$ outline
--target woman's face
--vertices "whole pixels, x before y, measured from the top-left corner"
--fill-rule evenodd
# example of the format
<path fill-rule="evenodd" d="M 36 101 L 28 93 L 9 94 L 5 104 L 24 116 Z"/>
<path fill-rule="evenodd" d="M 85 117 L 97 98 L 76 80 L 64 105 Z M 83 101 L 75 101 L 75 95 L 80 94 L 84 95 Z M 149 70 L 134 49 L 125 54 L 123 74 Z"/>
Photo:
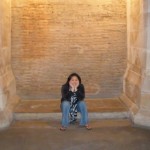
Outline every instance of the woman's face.
<path fill-rule="evenodd" d="M 73 76 L 69 82 L 70 85 L 78 87 L 77 86 L 79 85 L 79 81 L 77 77 L 75 76 Z"/>

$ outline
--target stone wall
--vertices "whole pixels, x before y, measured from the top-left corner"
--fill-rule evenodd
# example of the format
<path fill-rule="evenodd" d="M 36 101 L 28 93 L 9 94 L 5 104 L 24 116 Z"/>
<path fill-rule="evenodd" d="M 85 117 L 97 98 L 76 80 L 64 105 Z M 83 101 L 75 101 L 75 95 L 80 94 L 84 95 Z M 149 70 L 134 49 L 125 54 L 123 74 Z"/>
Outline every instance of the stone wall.
<path fill-rule="evenodd" d="M 82 78 L 86 88 L 87 97 L 97 98 L 98 97 L 117 97 L 122 93 L 123 81 L 123 76 L 126 66 L 126 21 L 126 0 L 105 0 L 101 1 L 97 0 L 78 0 L 74 1 L 70 0 L 23 0 L 12 0 L 12 65 L 17 84 L 17 93 L 24 99 L 33 99 L 56 98 L 60 97 L 60 86 L 66 81 L 66 77 L 72 72 L 76 72 L 80 74 Z"/>
<path fill-rule="evenodd" d="M 13 107 L 17 99 L 16 95 L 15 97 L 16 91 L 15 82 L 13 74 L 11 68 L 11 60 L 10 62 L 11 56 L 11 1 L 9 0 L 2 0 L 4 1 L 0 1 L 0 129 L 9 125 L 13 117 L 12 112 Z"/>
<path fill-rule="evenodd" d="M 122 97 L 123 101 L 126 103 L 130 110 L 131 114 L 131 116 L 135 124 L 140 125 L 149 126 L 150 128 L 150 53 L 150 20 L 150 4 L 149 0 L 131 0 L 128 4 L 128 23 L 127 21 L 128 27 L 128 63 L 126 71 L 124 78 L 124 93 Z"/>
<path fill-rule="evenodd" d="M 127 29 L 128 33 L 128 52 L 127 67 L 125 75 L 124 88 L 124 93 L 127 98 L 130 99 L 133 111 L 134 112 L 136 112 L 140 104 L 141 92 L 142 76 L 143 72 L 142 68 L 144 64 L 143 65 L 144 59 L 144 42 L 143 25 L 144 27 L 143 5 L 144 5 L 142 0 L 131 0 L 128 4 L 127 12 L 128 14 L 128 23 L 127 21 L 128 27 Z"/>

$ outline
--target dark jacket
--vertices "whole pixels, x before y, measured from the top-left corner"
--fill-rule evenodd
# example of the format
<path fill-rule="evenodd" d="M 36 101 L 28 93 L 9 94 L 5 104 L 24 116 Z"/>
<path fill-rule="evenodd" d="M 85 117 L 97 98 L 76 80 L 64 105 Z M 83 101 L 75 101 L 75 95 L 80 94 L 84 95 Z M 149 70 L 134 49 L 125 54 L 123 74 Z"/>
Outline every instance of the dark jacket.
<path fill-rule="evenodd" d="M 66 100 L 69 101 L 71 100 L 71 96 L 73 95 L 73 92 L 69 90 L 69 85 L 65 84 L 63 86 L 62 84 L 61 93 L 62 95 L 61 102 Z M 77 100 L 80 101 L 84 100 L 85 96 L 85 92 L 83 84 L 80 84 L 77 89 L 76 93 L 77 97 Z"/>

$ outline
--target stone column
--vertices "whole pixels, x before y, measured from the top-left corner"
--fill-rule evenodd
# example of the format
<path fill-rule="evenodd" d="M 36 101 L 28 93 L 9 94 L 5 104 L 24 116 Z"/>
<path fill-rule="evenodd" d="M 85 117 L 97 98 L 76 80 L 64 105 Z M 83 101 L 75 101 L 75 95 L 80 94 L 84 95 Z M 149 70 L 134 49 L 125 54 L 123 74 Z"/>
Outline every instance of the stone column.
<path fill-rule="evenodd" d="M 144 3 L 144 10 L 143 12 L 145 20 L 144 19 L 145 23 L 144 30 L 146 37 L 143 39 L 145 40 L 144 47 L 144 53 L 145 55 L 143 63 L 143 72 L 142 79 L 141 92 L 140 103 L 140 107 L 138 113 L 135 115 L 134 120 L 135 124 L 140 125 L 146 126 L 150 127 L 150 2 L 149 0 L 145 0 Z"/>
<path fill-rule="evenodd" d="M 128 37 L 128 56 L 127 67 L 126 72 L 124 78 L 124 89 L 122 97 L 122 99 L 127 105 L 128 106 L 131 113 L 131 117 L 134 123 L 137 125 L 147 126 L 150 127 L 150 43 L 150 17 L 149 12 L 150 12 L 149 8 L 148 8 L 150 4 L 149 0 L 130 0 L 132 1 L 128 1 L 127 11 L 128 21 L 127 20 L 128 25 L 127 29 Z"/>
<path fill-rule="evenodd" d="M 11 0 L 3 0 L 1 1 L 0 2 L 0 129 L 5 127 L 9 126 L 9 125 L 13 118 L 13 108 L 18 99 L 16 95 L 16 89 L 15 80 L 12 72 L 11 65 Z"/>

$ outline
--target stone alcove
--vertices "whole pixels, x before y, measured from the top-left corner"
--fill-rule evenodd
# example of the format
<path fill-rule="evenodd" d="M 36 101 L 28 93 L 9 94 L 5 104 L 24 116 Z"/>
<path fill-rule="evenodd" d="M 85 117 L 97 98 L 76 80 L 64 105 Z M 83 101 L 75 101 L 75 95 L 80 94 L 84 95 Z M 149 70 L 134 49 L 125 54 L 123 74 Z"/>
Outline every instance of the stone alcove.
<path fill-rule="evenodd" d="M 0 110 L 1 108 L 0 118 L 1 122 L 0 127 L 7 127 L 13 118 L 13 108 L 19 99 L 16 94 L 25 99 L 32 98 L 43 98 L 44 92 L 36 97 L 34 92 L 37 87 L 33 83 L 38 81 L 38 89 L 45 89 L 46 93 L 51 89 L 45 87 L 52 87 L 52 91 L 57 93 L 57 95 L 47 95 L 47 97 L 56 98 L 58 94 L 58 85 L 53 87 L 45 83 L 49 81 L 46 75 L 44 78 L 48 80 L 42 81 L 42 69 L 47 69 L 50 62 L 51 66 L 48 67 L 54 71 L 62 71 L 61 65 L 67 67 L 63 77 L 60 72 L 59 74 L 57 83 L 63 83 L 67 74 L 75 70 L 80 71 L 84 79 L 90 79 L 94 80 L 96 89 L 88 89 L 89 94 L 89 98 L 100 97 L 113 97 L 117 96 L 121 98 L 128 107 L 130 111 L 132 120 L 137 124 L 140 125 L 150 126 L 149 117 L 150 117 L 149 106 L 150 108 L 149 95 L 150 90 L 149 87 L 149 46 L 149 14 L 148 1 L 139 0 L 125 1 L 117 1 L 109 0 L 101 3 L 105 4 L 106 10 L 100 11 L 99 7 L 101 7 L 98 0 L 92 1 L 92 8 L 89 0 L 88 5 L 83 4 L 78 8 L 82 8 L 80 11 L 82 18 L 85 15 L 90 15 L 86 18 L 92 19 L 95 18 L 95 26 L 90 26 L 87 22 L 87 20 L 80 24 L 72 21 L 69 22 L 68 33 L 64 32 L 64 27 L 68 26 L 64 23 L 62 28 L 56 26 L 54 34 L 52 33 L 50 37 L 46 34 L 53 31 L 54 26 L 52 23 L 48 31 L 40 28 L 43 24 L 47 25 L 49 18 L 43 22 L 42 16 L 50 15 L 44 11 L 44 15 L 39 12 L 37 15 L 34 11 L 42 6 L 40 0 L 36 1 L 39 3 L 38 7 L 34 6 L 33 0 L 27 1 L 5 0 L 0 3 L 1 18 L 0 23 L 0 70 Z M 58 1 L 44 1 L 47 3 L 52 2 L 55 6 L 52 10 L 52 5 L 48 5 L 48 10 L 54 14 L 50 16 L 59 25 L 64 22 L 58 22 L 53 18 L 55 14 L 61 16 L 62 11 L 56 11 L 58 6 L 66 12 L 70 9 L 76 11 L 77 6 L 65 9 L 64 5 L 62 3 L 58 5 Z M 111 17 L 115 20 L 115 15 L 120 14 L 121 22 L 116 22 L 118 28 L 105 25 L 105 29 L 101 28 L 101 33 L 99 30 L 97 23 L 100 23 L 99 16 L 97 18 L 96 6 L 101 18 L 103 14 L 103 23 L 108 23 Z M 71 55 L 70 48 L 74 53 L 76 58 L 72 61 L 79 61 L 73 70 L 66 65 L 71 62 L 70 58 L 65 65 L 63 58 L 61 61 L 62 56 Z M 112 33 L 111 38 L 112 38 L 119 43 L 110 43 L 109 34 L 103 34 L 109 31 Z M 29 18 L 33 16 L 34 19 L 41 17 L 41 21 L 39 22 L 32 22 Z M 81 31 L 81 38 L 76 41 L 71 37 L 79 34 Z M 41 46 L 38 40 L 42 41 L 37 36 L 41 34 L 43 35 L 44 41 Z M 54 73 L 48 71 L 48 75 L 53 75 L 51 83 L 56 82 Z M 84 9 L 93 11 L 92 17 L 89 13 L 84 14 Z M 79 21 L 83 20 L 72 14 L 71 15 L 72 20 L 76 19 Z M 117 7 L 124 6 L 123 11 L 126 14 L 122 14 Z M 47 48 L 47 43 L 50 40 L 54 41 L 53 42 L 52 46 Z M 127 29 L 120 25 L 121 24 L 126 25 L 126 15 L 127 13 Z M 59 32 L 63 33 L 62 39 L 59 40 L 63 43 L 58 42 L 60 36 Z M 90 74 L 92 68 L 90 66 L 94 65 L 93 74 Z M 87 68 L 86 73 L 82 71 L 82 67 Z M 89 87 L 89 82 L 85 80 L 86 87 Z M 109 9 L 109 5 L 116 5 L 116 9 L 115 11 L 115 6 Z M 38 34 L 32 32 L 37 27 Z M 29 51 L 31 44 L 33 47 L 33 52 Z M 69 32 L 69 38 L 64 39 L 63 36 L 68 35 Z M 110 48 L 115 50 L 116 54 L 109 50 Z M 103 69 L 95 72 L 99 66 Z M 32 23 L 32 30 L 27 31 Z M 99 39 L 102 37 L 98 34 L 102 33 L 104 39 Z M 34 37 L 32 39 L 28 38 L 30 34 Z M 40 53 L 35 55 L 37 48 Z M 39 75 L 38 78 L 32 78 L 37 74 Z M 63 54 L 59 49 L 64 48 Z M 84 58 L 85 50 L 88 55 Z M 29 3 L 31 7 L 24 7 Z M 32 15 L 25 12 L 32 11 Z M 69 15 L 68 16 L 62 15 L 67 20 Z M 97 51 L 100 49 L 105 49 L 105 51 Z M 84 44 L 85 40 L 90 45 Z M 54 51 L 48 51 L 52 47 Z M 78 59 L 81 55 L 84 59 Z M 66 2 L 71 4 L 71 1 L 63 1 Z M 46 58 L 41 61 L 40 57 Z M 110 14 L 108 10 L 115 13 Z M 91 34 L 93 29 L 95 35 Z M 127 50 L 127 61 L 126 59 L 126 48 Z M 54 59 L 49 57 L 55 55 Z M 107 79 L 109 82 L 102 82 Z M 16 93 L 16 82 L 17 84 L 17 94 Z M 40 83 L 44 83 L 42 88 Z M 89 64 L 85 64 L 85 59 L 88 63 Z M 127 62 L 127 69 L 125 69 L 126 63 Z M 109 91 L 110 95 L 105 93 Z M 126 40 L 126 32 L 127 34 L 127 43 Z M 95 58 L 100 55 L 99 59 Z M 100 45 L 96 44 L 100 41 Z M 121 60 L 117 58 L 121 56 Z M 69 58 L 71 57 L 66 57 L 65 60 Z M 111 74 L 111 77 L 106 75 Z M 90 28 L 91 32 L 87 30 Z M 78 44 L 71 44 L 75 42 Z M 105 73 L 101 75 L 102 71 Z M 99 84 L 95 82 L 98 80 Z M 103 85 L 101 89 L 99 86 Z M 24 90 L 28 88 L 31 90 Z M 85 8 L 88 6 L 90 9 Z M 92 48 L 91 54 L 89 53 Z M 108 43 L 103 45 L 102 43 Z M 35 59 L 40 61 L 34 61 Z M 41 64 L 46 66 L 40 66 Z M 83 30 L 80 31 L 81 27 Z M 20 75 L 24 74 L 23 77 Z M 117 88 L 112 88 L 113 86 Z"/>

